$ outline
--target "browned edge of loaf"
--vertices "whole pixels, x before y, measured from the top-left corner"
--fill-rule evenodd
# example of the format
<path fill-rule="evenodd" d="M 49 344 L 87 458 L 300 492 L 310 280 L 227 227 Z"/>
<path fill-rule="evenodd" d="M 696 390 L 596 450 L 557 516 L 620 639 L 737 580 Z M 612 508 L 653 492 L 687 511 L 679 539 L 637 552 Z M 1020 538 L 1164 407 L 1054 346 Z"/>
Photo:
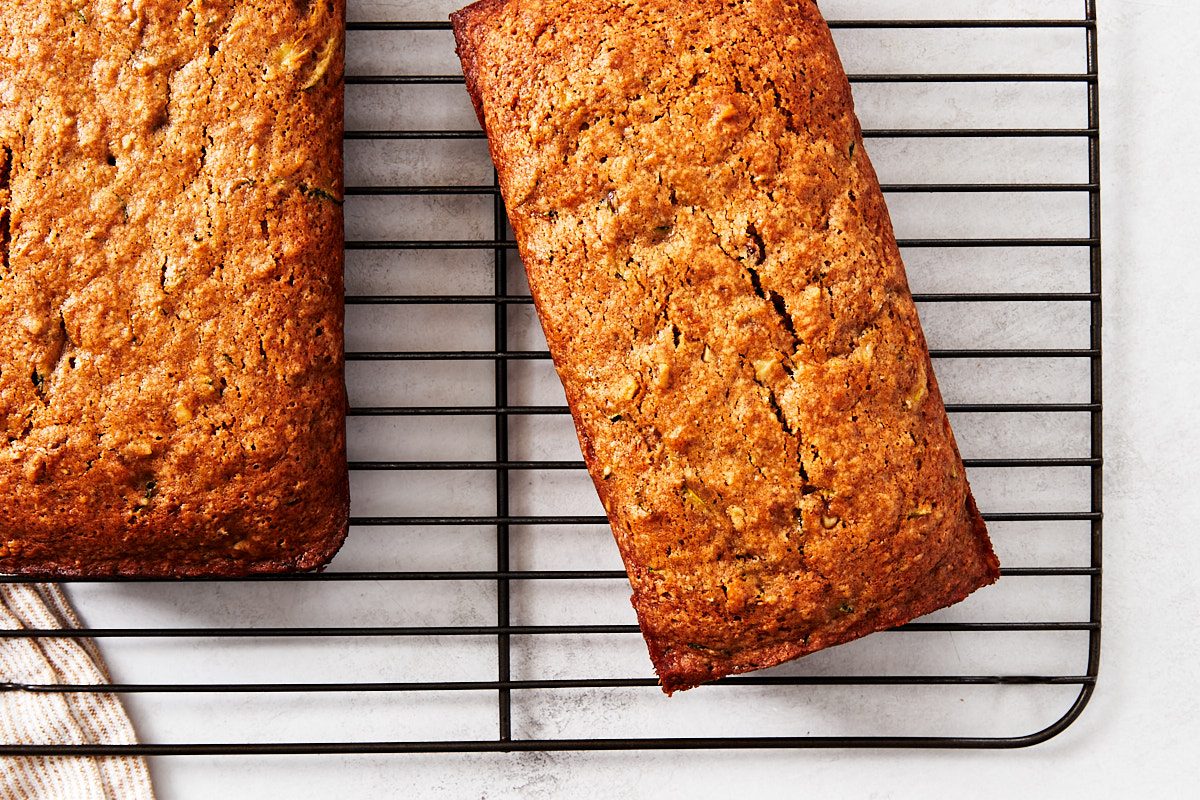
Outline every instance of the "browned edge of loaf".
<path fill-rule="evenodd" d="M 449 15 L 458 55 L 462 65 L 465 84 L 479 123 L 487 134 L 487 125 L 478 80 L 479 72 L 476 62 L 476 52 L 471 28 L 477 24 L 486 24 L 487 20 L 500 11 L 509 0 L 476 0 L 478 1 Z M 489 147 L 494 158 L 497 155 L 489 140 Z"/>
<path fill-rule="evenodd" d="M 968 584 L 932 591 L 908 605 L 883 609 L 833 633 L 745 647 L 730 655 L 681 653 L 679 645 L 663 635 L 661 621 L 654 618 L 657 608 L 640 595 L 638 579 L 646 574 L 646 567 L 632 552 L 623 536 L 615 536 L 635 589 L 634 606 L 663 690 L 668 694 L 729 675 L 770 667 L 824 648 L 849 641 L 875 631 L 885 630 L 962 600 L 974 590 L 998 580 L 999 566 L 982 520 L 964 477 L 967 549 L 975 548 L 974 577 Z M 468 90 L 482 126 L 488 134 L 492 157 L 503 178 L 509 166 L 498 142 L 491 136 L 499 132 L 488 129 L 487 112 L 503 113 L 503 109 L 486 109 L 482 90 L 490 70 L 499 66 L 481 62 L 479 45 L 489 28 L 511 2 L 520 5 L 520 0 L 482 0 L 450 15 Z M 617 532 L 623 510 L 614 506 L 610 486 L 601 473 L 602 466 L 595 457 L 595 447 L 581 409 L 579 389 L 570 381 L 564 380 L 564 388 L 590 476 Z M 939 410 L 958 471 L 962 470 L 961 458 L 945 419 L 944 407 L 926 344 L 914 311 L 914 327 L 928 380 L 929 404 Z M 900 259 L 876 177 L 863 148 L 861 130 L 854 120 L 854 139 L 864 162 L 862 169 L 867 186 L 878 196 L 886 244 Z M 524 246 L 527 217 L 509 212 L 530 276 L 535 305 L 540 313 L 545 305 Z M 545 331 L 556 366 L 561 370 L 566 344 L 560 332 L 548 324 Z M 831 41 L 827 46 L 849 96 L 849 86 Z M 912 301 L 901 270 L 904 297 L 911 307 Z"/>
<path fill-rule="evenodd" d="M 138 6 L 86 0 L 51 18 L 51 0 L 32 0 L 0 17 L 0 45 L 21 41 L 19 60 L 0 59 L 0 82 L 19 102 L 0 109 L 0 228 L 0 321 L 0 437 L 0 564 L 0 573 L 36 576 L 230 577 L 320 569 L 334 556 L 349 531 L 349 493 L 345 433 L 342 171 L 345 0 L 210 0 L 151 0 Z M 25 113 L 22 97 L 38 99 L 38 108 Z"/>

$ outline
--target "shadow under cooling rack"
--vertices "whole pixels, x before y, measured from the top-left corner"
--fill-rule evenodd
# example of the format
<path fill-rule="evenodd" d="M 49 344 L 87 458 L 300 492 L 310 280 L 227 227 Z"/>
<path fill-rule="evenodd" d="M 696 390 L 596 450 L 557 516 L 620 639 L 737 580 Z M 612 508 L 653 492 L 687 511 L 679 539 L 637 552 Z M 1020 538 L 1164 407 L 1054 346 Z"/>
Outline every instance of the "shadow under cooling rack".
<path fill-rule="evenodd" d="M 96 637 L 113 669 L 112 686 L 4 684 L 0 690 L 45 693 L 120 692 L 145 744 L 0 744 L 0 755 L 323 753 L 822 747 L 1020 747 L 1049 739 L 1075 720 L 1093 692 L 1100 654 L 1101 414 L 1099 115 L 1094 2 L 1076 19 L 839 19 L 831 24 L 852 79 L 869 151 L 882 180 L 959 443 L 1004 566 L 1002 581 L 958 605 L 901 627 L 754 675 L 731 678 L 667 699 L 658 691 L 628 601 L 629 587 L 578 452 L 561 390 L 547 357 L 481 133 L 474 122 L 445 22 L 358 20 L 349 24 L 346 133 L 347 343 L 353 519 L 347 544 L 326 573 L 228 580 L 64 580 L 90 627 L 76 631 L 1 631 L 0 637 Z M 430 19 L 450 10 L 430 1 Z"/>

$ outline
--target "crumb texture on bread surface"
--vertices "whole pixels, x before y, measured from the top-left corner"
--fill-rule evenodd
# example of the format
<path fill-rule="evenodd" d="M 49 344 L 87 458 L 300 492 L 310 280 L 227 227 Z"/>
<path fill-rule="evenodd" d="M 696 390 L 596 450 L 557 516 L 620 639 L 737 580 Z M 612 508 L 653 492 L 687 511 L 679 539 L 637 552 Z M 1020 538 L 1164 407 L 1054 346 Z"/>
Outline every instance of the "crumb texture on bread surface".
<path fill-rule="evenodd" d="M 346 533 L 348 502 L 344 425 L 341 147 L 345 0 L 31 0 L 7 5 L 0 17 L 0 431 L 0 572 L 60 574 L 227 575 L 317 567 L 332 557 Z"/>
<path fill-rule="evenodd" d="M 509 213 L 556 368 L 564 385 L 588 468 L 606 509 L 633 588 L 633 601 L 652 659 L 667 692 L 776 663 L 898 624 L 952 603 L 998 578 L 998 564 L 970 491 L 935 378 L 879 184 L 864 148 L 849 85 L 827 26 L 811 0 L 484 0 L 452 16 L 469 90 L 487 134 Z"/>

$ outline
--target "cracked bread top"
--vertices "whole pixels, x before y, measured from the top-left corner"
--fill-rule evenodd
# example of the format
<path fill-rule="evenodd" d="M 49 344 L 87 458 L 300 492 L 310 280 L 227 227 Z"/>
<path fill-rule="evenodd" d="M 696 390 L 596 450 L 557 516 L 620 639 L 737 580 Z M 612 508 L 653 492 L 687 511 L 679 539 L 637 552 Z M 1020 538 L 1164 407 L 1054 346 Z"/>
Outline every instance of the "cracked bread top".
<path fill-rule="evenodd" d="M 63 574 L 225 575 L 316 567 L 332 556 L 346 533 L 348 501 L 344 432 L 341 165 L 344 0 L 33 0 L 9 5 L 0 16 L 0 503 L 0 572 Z"/>
<path fill-rule="evenodd" d="M 942 401 L 877 178 L 863 147 L 849 86 L 826 25 L 811 0 L 484 0 L 452 16 L 467 83 L 483 123 L 535 300 L 572 412 L 583 451 L 629 573 L 637 616 L 666 692 L 773 664 L 912 619 L 960 599 L 998 577 L 998 564 L 971 495 Z"/>

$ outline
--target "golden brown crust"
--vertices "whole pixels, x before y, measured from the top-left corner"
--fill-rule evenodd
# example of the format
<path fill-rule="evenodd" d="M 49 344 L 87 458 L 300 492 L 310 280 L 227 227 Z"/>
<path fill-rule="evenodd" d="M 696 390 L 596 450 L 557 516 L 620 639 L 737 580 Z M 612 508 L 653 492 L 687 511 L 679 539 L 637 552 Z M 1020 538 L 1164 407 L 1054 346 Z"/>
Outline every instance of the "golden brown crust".
<path fill-rule="evenodd" d="M 344 0 L 149 0 L 145 2 L 35 0 L 13 5 L 0 15 L 0 156 L 6 164 L 0 183 L 0 498 L 0 572 L 43 574 L 231 575 L 315 568 L 333 556 L 348 530 L 348 495 L 344 425 L 341 170 Z"/>
<path fill-rule="evenodd" d="M 669 692 L 727 675 L 767 666 L 892 626 L 959 600 L 998 577 L 998 565 L 970 493 L 933 372 L 877 178 L 864 151 L 848 83 L 827 28 L 812 0 L 637 0 L 487 0 L 455 15 L 454 26 L 468 84 L 483 120 L 539 314 L 572 411 L 586 463 L 606 509 L 633 586 L 635 609 L 664 689 Z"/>

